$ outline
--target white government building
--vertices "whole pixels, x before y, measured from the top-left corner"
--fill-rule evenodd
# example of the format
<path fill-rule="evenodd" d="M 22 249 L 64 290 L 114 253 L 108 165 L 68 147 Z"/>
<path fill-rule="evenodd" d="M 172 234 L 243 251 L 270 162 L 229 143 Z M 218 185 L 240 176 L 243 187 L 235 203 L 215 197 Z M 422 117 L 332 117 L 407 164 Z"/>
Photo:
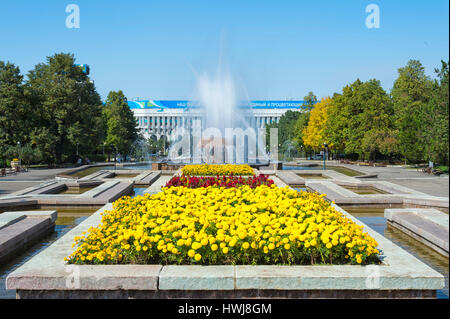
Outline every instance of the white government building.
<path fill-rule="evenodd" d="M 183 100 L 140 100 L 138 101 L 128 101 L 128 105 L 133 112 L 139 129 L 145 138 L 167 138 L 169 139 L 174 130 L 181 127 L 190 128 L 193 121 L 198 120 L 202 121 L 202 111 L 195 102 Z M 307 108 L 305 101 L 251 101 L 247 107 L 248 108 L 246 120 L 254 129 L 264 128 L 266 124 L 277 123 L 282 115 L 288 110 L 297 111 L 302 111 Z"/>

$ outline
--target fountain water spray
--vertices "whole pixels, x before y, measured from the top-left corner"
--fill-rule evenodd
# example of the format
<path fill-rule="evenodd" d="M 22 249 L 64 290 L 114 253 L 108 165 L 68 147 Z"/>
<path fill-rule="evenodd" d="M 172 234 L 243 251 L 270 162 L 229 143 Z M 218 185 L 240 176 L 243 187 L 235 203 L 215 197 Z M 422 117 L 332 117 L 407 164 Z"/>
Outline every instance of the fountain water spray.
<path fill-rule="evenodd" d="M 197 81 L 194 97 L 201 110 L 201 120 L 193 121 L 188 133 L 184 128 L 174 133 L 182 138 L 169 149 L 169 156 L 172 161 L 187 161 L 198 163 L 202 162 L 211 163 L 255 163 L 263 161 L 267 162 L 268 158 L 264 150 L 265 142 L 265 136 L 264 131 L 251 126 L 248 120 L 253 117 L 249 99 L 238 98 L 245 95 L 240 94 L 230 73 L 222 68 L 220 64 L 216 74 L 212 77 L 205 73 L 201 74 L 196 73 Z M 183 150 L 180 156 L 180 146 Z"/>

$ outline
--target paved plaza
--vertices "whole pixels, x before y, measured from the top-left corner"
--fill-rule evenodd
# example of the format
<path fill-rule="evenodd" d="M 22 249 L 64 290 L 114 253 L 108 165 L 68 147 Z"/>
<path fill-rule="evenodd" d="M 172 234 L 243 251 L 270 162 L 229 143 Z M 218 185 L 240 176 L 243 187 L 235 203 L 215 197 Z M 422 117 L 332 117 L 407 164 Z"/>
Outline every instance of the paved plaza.
<path fill-rule="evenodd" d="M 392 167 L 380 167 L 358 166 L 346 164 L 341 164 L 341 166 L 362 171 L 368 174 L 378 174 L 378 178 L 366 178 L 365 181 L 386 181 L 434 196 L 441 197 L 449 197 L 449 175 L 434 176 L 419 172 L 416 169 L 404 168 L 400 166 Z M 8 175 L 0 178 L 0 196 L 12 193 L 40 183 L 54 179 L 56 175 L 68 169 L 63 168 L 61 169 L 31 169 L 27 172 L 22 172 L 15 175 Z"/>
<path fill-rule="evenodd" d="M 420 172 L 413 168 L 404 168 L 400 166 L 396 167 L 380 167 L 358 166 L 350 165 L 342 165 L 351 168 L 356 168 L 369 174 L 378 174 L 378 177 L 371 180 L 386 181 L 413 189 L 430 195 L 441 197 L 449 197 L 449 176 L 447 175 L 435 176 Z"/>
<path fill-rule="evenodd" d="M 56 169 L 29 169 L 28 172 L 22 172 L 5 176 L 0 177 L 0 196 L 8 194 L 30 187 L 41 183 L 47 181 L 54 179 L 56 174 L 60 173 L 68 169 L 66 168 Z"/>

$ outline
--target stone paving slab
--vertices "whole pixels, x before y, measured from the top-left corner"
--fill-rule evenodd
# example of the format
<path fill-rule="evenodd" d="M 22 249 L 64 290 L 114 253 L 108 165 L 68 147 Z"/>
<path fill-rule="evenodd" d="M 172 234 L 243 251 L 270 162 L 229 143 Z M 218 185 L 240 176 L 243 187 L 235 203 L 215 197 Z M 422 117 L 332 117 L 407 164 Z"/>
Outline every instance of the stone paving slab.
<path fill-rule="evenodd" d="M 327 199 L 341 205 L 366 204 L 410 204 L 424 206 L 431 206 L 449 208 L 449 202 L 448 198 L 436 197 L 429 195 L 397 185 L 387 182 L 361 182 L 356 185 L 350 185 L 354 187 L 371 187 L 382 190 L 390 193 L 386 194 L 371 194 L 361 195 L 344 188 L 340 181 L 317 181 L 307 180 L 305 185 L 317 193 L 326 194 Z"/>
<path fill-rule="evenodd" d="M 54 227 L 54 222 L 56 218 L 56 211 L 50 211 L 48 212 L 32 212 L 28 213 L 22 212 L 13 212 L 20 216 L 26 216 L 26 218 L 21 218 L 8 225 L 0 230 L 0 262 L 6 260 L 15 253 L 23 249 L 27 245 L 52 231 Z"/>
<path fill-rule="evenodd" d="M 3 228 L 15 223 L 27 217 L 23 214 L 15 214 L 15 212 L 5 212 L 1 214 L 0 215 L 0 230 Z"/>
<path fill-rule="evenodd" d="M 41 185 L 41 191 L 34 188 L 29 195 L 15 195 L 13 194 L 0 198 L 0 208 L 15 208 L 24 206 L 39 205 L 88 206 L 93 206 L 102 205 L 115 200 L 122 196 L 130 194 L 133 188 L 133 183 L 131 180 L 119 181 L 112 181 L 101 182 L 102 184 L 82 194 L 48 194 L 49 187 L 58 188 L 64 188 L 67 183 L 55 182 L 49 184 Z M 98 184 L 100 181 L 87 181 L 87 183 L 94 183 Z"/>
<path fill-rule="evenodd" d="M 84 177 L 77 179 L 80 181 L 85 181 L 98 179 L 109 178 L 114 176 L 114 173 L 110 171 L 104 170 L 100 170 Z"/>
<path fill-rule="evenodd" d="M 427 198 L 421 198 L 417 196 L 411 197 L 405 196 L 404 200 L 403 198 L 403 203 L 406 204 L 423 206 L 430 207 L 436 207 L 449 209 L 449 198 L 445 198 L 433 197 L 428 196 Z"/>
<path fill-rule="evenodd" d="M 279 187 L 284 187 L 289 186 L 279 178 L 275 176 L 269 176 L 269 178 L 273 180 L 275 185 Z"/>
<path fill-rule="evenodd" d="M 121 181 L 121 182 L 103 192 L 98 196 L 97 197 L 98 200 L 103 200 L 105 203 L 114 201 L 122 196 L 129 194 L 132 191 L 134 183 L 132 182 Z"/>
<path fill-rule="evenodd" d="M 92 197 L 92 198 L 100 196 L 102 193 L 115 186 L 119 183 L 121 183 L 118 181 L 107 181 L 96 187 L 95 188 L 83 193 L 84 194 L 78 195 L 81 197 Z"/>
<path fill-rule="evenodd" d="M 20 198 L 0 199 L 0 208 L 17 207 L 34 206 L 38 204 L 37 200 L 33 198 L 21 197 Z"/>
<path fill-rule="evenodd" d="M 333 180 L 337 180 L 345 182 L 355 183 L 359 183 L 360 181 L 354 177 L 348 176 L 346 175 L 333 170 L 324 170 L 326 171 L 322 171 L 322 173 L 323 175 L 328 177 Z M 311 172 L 320 172 L 320 170 L 316 171 L 317 170 L 311 170 Z M 308 172 L 310 171 L 309 169 Z"/>
<path fill-rule="evenodd" d="M 407 208 L 405 209 L 385 209 L 385 217 L 391 225 L 403 231 L 444 255 L 448 256 L 449 252 L 449 215 L 434 209 Z"/>
<path fill-rule="evenodd" d="M 84 181 L 79 180 L 75 181 L 67 182 L 65 184 L 69 189 L 69 187 L 71 188 L 90 187 L 95 187 L 100 185 L 104 182 L 102 181 L 96 180 L 92 180 Z"/>
<path fill-rule="evenodd" d="M 287 290 L 313 290 L 319 287 L 325 287 L 330 290 L 363 290 L 368 289 L 368 285 L 367 278 L 374 269 L 381 279 L 378 283 L 378 289 L 388 290 L 393 289 L 398 289 L 399 284 L 398 279 L 390 278 L 389 274 L 389 270 L 387 266 L 377 266 L 365 267 L 357 265 L 341 265 L 337 267 L 333 266 L 320 265 L 298 266 L 269 266 L 258 265 L 254 266 L 236 266 L 236 289 L 264 289 Z M 414 286 L 415 279 L 409 280 L 409 277 L 404 277 L 400 280 L 410 283 L 402 283 L 406 286 Z M 419 284 L 419 289 L 424 287 Z"/>
<path fill-rule="evenodd" d="M 277 171 L 275 175 L 285 183 L 291 186 L 301 186 L 305 185 L 305 179 L 292 172 L 286 171 Z"/>
<path fill-rule="evenodd" d="M 326 194 L 325 198 L 336 203 L 340 203 L 342 199 L 346 198 L 350 200 L 353 198 L 357 198 L 357 194 L 343 188 L 331 182 L 307 182 L 306 186 L 312 190 L 321 194 Z"/>
<path fill-rule="evenodd" d="M 55 269 L 54 265 L 49 265 L 49 268 L 37 269 L 21 274 L 19 271 L 14 278 L 10 278 L 7 283 L 8 288 L 18 286 L 23 287 L 24 290 L 50 290 L 54 289 L 61 290 L 71 290 L 75 289 L 80 290 L 156 290 L 158 287 L 158 280 L 162 265 L 66 265 Z"/>
<path fill-rule="evenodd" d="M 57 218 L 57 210 L 50 210 L 48 211 L 19 211 L 5 212 L 0 215 L 0 229 L 13 224 L 27 217 L 34 218 L 50 218 L 51 223 L 55 222 Z"/>
<path fill-rule="evenodd" d="M 157 180 L 144 191 L 144 194 L 154 194 L 160 192 L 161 192 L 161 187 L 165 186 L 165 185 L 172 177 L 172 175 L 160 175 Z"/>
<path fill-rule="evenodd" d="M 425 196 L 430 197 L 430 196 L 426 194 L 406 187 L 388 182 L 384 181 L 379 181 L 375 182 L 367 183 L 368 186 L 371 186 L 386 192 L 393 194 L 406 194 L 421 195 Z"/>
<path fill-rule="evenodd" d="M 155 172 L 146 171 L 146 172 L 142 174 L 137 176 L 134 180 L 135 185 L 150 185 L 154 183 L 161 175 L 161 171 Z"/>
<path fill-rule="evenodd" d="M 159 289 L 162 290 L 231 290 L 235 288 L 234 282 L 235 278 L 235 274 L 234 267 L 225 265 L 215 266 L 204 266 L 188 265 L 170 266 L 164 266 L 159 276 Z"/>
<path fill-rule="evenodd" d="M 58 182 L 47 186 L 39 188 L 27 194 L 30 194 L 28 195 L 41 194 L 54 194 L 60 192 L 60 191 L 65 189 L 65 184 L 60 182 Z"/>
<path fill-rule="evenodd" d="M 45 182 L 34 185 L 18 191 L 12 193 L 6 196 L 5 196 L 1 198 L 14 197 L 12 196 L 26 195 L 35 192 L 40 189 L 43 188 L 53 185 L 57 185 L 60 183 L 57 181 L 52 180 L 52 181 Z"/>

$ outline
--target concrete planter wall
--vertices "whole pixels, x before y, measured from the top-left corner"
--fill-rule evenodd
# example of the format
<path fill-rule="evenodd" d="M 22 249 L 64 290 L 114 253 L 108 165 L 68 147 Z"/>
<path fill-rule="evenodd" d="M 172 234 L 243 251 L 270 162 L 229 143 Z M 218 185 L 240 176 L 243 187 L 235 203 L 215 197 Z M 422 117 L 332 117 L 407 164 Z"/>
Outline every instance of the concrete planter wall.
<path fill-rule="evenodd" d="M 366 230 L 378 243 L 385 256 L 382 265 L 361 266 L 355 265 L 272 266 L 216 266 L 110 265 L 68 265 L 62 259 L 72 253 L 73 236 L 78 236 L 92 226 L 97 226 L 101 220 L 101 212 L 111 208 L 111 204 L 107 204 L 45 250 L 20 267 L 8 276 L 6 283 L 8 289 L 16 289 L 18 298 L 260 298 L 435 298 L 437 289 L 444 288 L 444 277 L 414 257 L 350 215 L 337 206 L 336 208 L 359 224 L 364 226 Z"/>

